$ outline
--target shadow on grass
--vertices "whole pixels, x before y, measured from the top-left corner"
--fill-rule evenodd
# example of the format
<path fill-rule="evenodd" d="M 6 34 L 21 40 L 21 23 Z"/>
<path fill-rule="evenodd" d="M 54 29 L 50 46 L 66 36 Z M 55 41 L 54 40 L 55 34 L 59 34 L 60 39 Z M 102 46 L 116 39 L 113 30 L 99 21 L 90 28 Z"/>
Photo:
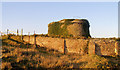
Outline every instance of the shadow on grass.
<path fill-rule="evenodd" d="M 35 69 L 41 69 L 42 70 L 46 69 L 46 68 L 39 66 L 40 67 L 35 67 L 34 63 L 35 65 L 36 63 L 36 61 L 32 60 L 34 61 L 30 61 L 26 59 L 22 60 L 18 62 L 15 62 L 11 63 L 12 69 L 13 70 L 25 69 L 26 70 L 35 70 L 33 69 L 37 70 Z M 32 67 L 30 64 L 31 62 L 33 65 Z M 22 67 L 25 66 L 25 68 Z"/>
<path fill-rule="evenodd" d="M 2 53 L 10 53 L 10 50 L 4 47 L 4 48 L 1 49 L 6 51 L 2 51 Z"/>
<path fill-rule="evenodd" d="M 22 52 L 21 57 L 23 55 L 27 56 L 30 55 L 34 56 L 36 54 L 33 50 L 33 53 L 32 51 L 30 52 Z"/>
<path fill-rule="evenodd" d="M 13 56 L 9 56 L 7 57 L 2 57 L 2 62 L 15 62 L 15 59 L 18 57 Z"/>
<path fill-rule="evenodd" d="M 98 63 L 100 64 L 96 67 L 99 68 L 106 68 L 104 69 L 111 68 L 119 68 L 119 64 L 114 63 L 116 62 L 108 61 L 108 64 L 104 63 L 105 64 Z"/>
<path fill-rule="evenodd" d="M 110 56 L 109 56 L 104 55 L 100 56 L 108 59 L 120 59 L 120 56 L 114 56 L 116 57 Z"/>
<path fill-rule="evenodd" d="M 23 42 L 25 41 L 18 41 L 11 38 L 7 39 L 2 39 L 2 45 L 5 46 L 17 47 L 24 48 L 29 48 L 33 46 L 33 45 L 28 43 L 24 44 Z M 10 40 L 17 43 L 16 45 L 7 43 L 8 42 L 4 42 L 4 40 Z M 20 44 L 20 45 L 19 46 L 19 44 Z"/>
<path fill-rule="evenodd" d="M 89 62 L 82 62 L 78 63 L 70 63 L 61 65 L 54 67 L 55 69 L 62 68 L 67 68 L 72 65 L 73 67 L 71 68 L 79 68 L 79 66 L 85 65 Z"/>
<path fill-rule="evenodd" d="M 53 49 L 49 49 L 45 47 L 40 47 L 38 44 L 36 48 L 40 53 L 51 54 L 49 53 L 60 52 L 57 50 Z"/>
<path fill-rule="evenodd" d="M 107 68 L 120 68 L 120 62 L 119 64 L 120 58 L 120 56 L 114 56 L 116 57 L 111 56 L 107 56 L 103 55 L 100 57 L 103 57 L 107 59 L 109 61 L 107 63 L 101 64 L 101 63 L 96 67 L 99 68 L 104 68 L 102 67 Z M 117 63 L 114 61 L 119 61 Z"/>

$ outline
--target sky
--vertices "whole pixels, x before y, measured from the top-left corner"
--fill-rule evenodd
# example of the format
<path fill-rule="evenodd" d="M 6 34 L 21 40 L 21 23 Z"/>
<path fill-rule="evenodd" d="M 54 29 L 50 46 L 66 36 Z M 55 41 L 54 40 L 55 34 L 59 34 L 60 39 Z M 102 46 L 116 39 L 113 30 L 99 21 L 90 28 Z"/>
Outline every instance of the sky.
<path fill-rule="evenodd" d="M 24 34 L 28 34 L 29 31 L 32 35 L 34 33 L 34 29 L 37 34 L 46 34 L 48 31 L 48 25 L 50 22 L 57 21 L 64 19 L 74 19 L 72 18 L 79 19 L 86 19 L 89 21 L 90 25 L 90 33 L 92 37 L 99 37 L 97 38 L 106 37 L 117 37 L 118 35 L 118 3 L 116 2 L 3 2 L 2 5 L 2 31 L 5 32 L 6 32 L 6 29 L 8 29 L 12 31 L 16 31 L 18 28 L 20 32 L 23 27 L 24 33 Z"/>
<path fill-rule="evenodd" d="M 118 13 L 119 11 L 118 16 L 118 37 L 120 37 L 120 2 L 118 2 Z"/>
<path fill-rule="evenodd" d="M 118 2 L 120 0 L 0 0 L 3 2 Z"/>

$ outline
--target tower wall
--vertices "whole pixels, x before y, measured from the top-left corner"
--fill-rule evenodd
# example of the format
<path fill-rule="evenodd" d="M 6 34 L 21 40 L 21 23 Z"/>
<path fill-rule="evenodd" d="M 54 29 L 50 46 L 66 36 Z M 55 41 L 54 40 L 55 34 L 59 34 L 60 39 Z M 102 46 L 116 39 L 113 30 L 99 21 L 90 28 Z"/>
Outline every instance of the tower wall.
<path fill-rule="evenodd" d="M 72 19 L 68 20 L 70 19 L 64 19 L 64 22 L 63 20 L 56 22 L 53 23 L 53 22 L 49 24 L 48 29 L 48 34 L 51 35 L 61 35 L 68 36 L 72 35 L 74 37 L 91 37 L 89 31 L 89 26 L 90 26 L 88 21 L 84 19 L 73 19 L 75 20 Z"/>

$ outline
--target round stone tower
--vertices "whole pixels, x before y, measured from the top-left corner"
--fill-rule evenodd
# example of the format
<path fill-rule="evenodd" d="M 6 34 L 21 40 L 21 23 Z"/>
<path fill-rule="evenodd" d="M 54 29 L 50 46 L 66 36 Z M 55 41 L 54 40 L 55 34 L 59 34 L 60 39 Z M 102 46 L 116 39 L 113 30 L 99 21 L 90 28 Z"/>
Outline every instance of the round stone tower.
<path fill-rule="evenodd" d="M 77 36 L 81 37 L 83 36 L 86 37 L 91 37 L 89 32 L 89 28 L 90 26 L 88 21 L 84 19 L 76 19 L 72 21 L 74 23 L 72 25 L 68 25 L 67 27 L 68 33 L 73 35 L 75 37 L 79 37 Z"/>
<path fill-rule="evenodd" d="M 92 36 L 90 36 L 89 27 L 90 27 L 89 22 L 85 19 L 64 19 L 62 20 L 57 22 L 53 22 L 48 25 L 48 35 L 58 35 L 62 36 L 60 35 L 65 36 L 71 36 L 72 35 L 74 37 L 87 37 L 87 38 Z"/>

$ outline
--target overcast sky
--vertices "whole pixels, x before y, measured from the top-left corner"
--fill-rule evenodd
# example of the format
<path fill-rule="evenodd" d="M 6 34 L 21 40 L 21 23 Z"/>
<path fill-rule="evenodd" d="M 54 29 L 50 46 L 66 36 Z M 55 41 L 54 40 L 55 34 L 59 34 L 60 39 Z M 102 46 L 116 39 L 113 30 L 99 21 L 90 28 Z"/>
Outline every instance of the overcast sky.
<path fill-rule="evenodd" d="M 90 25 L 90 33 L 92 37 L 117 37 L 118 35 L 118 3 L 116 2 L 4 2 L 2 5 L 2 20 L 3 18 L 2 31 L 5 32 L 7 28 L 13 31 L 16 31 L 16 29 L 20 29 L 19 30 L 23 28 L 24 32 L 24 34 L 27 34 L 29 31 L 32 35 L 34 30 L 37 32 L 35 33 L 42 34 L 40 33 L 46 34 L 48 31 L 48 25 L 50 22 L 57 21 L 64 19 L 71 19 L 75 18 L 80 19 L 86 19 L 89 21 Z"/>

